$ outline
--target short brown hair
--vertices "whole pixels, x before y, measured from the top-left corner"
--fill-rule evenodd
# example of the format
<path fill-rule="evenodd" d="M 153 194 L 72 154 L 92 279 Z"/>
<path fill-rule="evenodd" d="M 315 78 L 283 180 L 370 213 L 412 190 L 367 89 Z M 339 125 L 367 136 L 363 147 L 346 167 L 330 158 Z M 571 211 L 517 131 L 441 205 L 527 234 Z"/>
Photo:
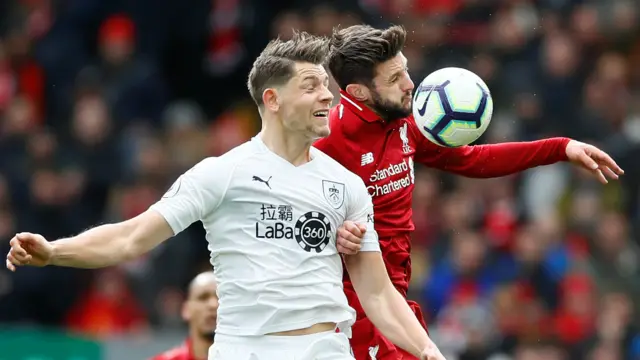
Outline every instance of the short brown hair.
<path fill-rule="evenodd" d="M 369 86 L 375 76 L 375 69 L 377 65 L 393 58 L 403 49 L 406 39 L 406 30 L 401 26 L 392 26 L 384 30 L 376 29 L 367 25 L 355 25 L 343 29 L 335 28 L 332 34 L 328 62 L 328 66 L 331 74 L 341 88 L 345 89 L 347 85 L 357 83 Z"/>
<path fill-rule="evenodd" d="M 313 64 L 324 64 L 328 55 L 329 43 L 329 39 L 325 37 L 314 36 L 306 32 L 301 32 L 295 31 L 291 40 L 284 41 L 279 38 L 271 41 L 257 58 L 254 63 L 248 78 L 248 88 L 252 98 L 260 108 L 263 104 L 262 95 L 265 89 L 272 87 L 286 84 L 294 75 L 294 66 L 296 62 L 305 62 Z"/>

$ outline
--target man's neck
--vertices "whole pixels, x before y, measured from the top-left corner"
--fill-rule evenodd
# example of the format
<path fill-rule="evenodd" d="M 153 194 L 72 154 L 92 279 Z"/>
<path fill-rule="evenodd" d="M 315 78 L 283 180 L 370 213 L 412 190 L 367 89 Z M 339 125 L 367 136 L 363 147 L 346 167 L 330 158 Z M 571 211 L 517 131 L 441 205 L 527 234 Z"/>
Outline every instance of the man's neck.
<path fill-rule="evenodd" d="M 192 333 L 191 338 L 190 336 L 192 354 L 196 360 L 206 360 L 208 357 L 209 348 L 214 343 L 210 340 L 196 334 Z"/>
<path fill-rule="evenodd" d="M 311 140 L 305 138 L 299 134 L 288 132 L 275 124 L 273 125 L 264 125 L 260 134 L 259 135 L 266 146 L 274 153 L 296 166 L 302 165 L 310 161 L 310 148 L 312 144 Z"/>

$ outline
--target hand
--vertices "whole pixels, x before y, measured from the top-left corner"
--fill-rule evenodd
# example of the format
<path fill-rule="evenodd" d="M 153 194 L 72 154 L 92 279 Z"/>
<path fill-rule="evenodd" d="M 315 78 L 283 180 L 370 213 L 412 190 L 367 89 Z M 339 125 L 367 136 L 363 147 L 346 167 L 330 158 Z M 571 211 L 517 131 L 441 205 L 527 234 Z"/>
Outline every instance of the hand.
<path fill-rule="evenodd" d="M 18 233 L 10 241 L 11 248 L 7 256 L 6 263 L 6 267 L 11 271 L 15 271 L 17 266 L 23 266 L 27 265 L 40 267 L 48 265 L 50 263 L 53 252 L 53 246 L 42 236 L 38 234 L 26 233 Z"/>
<path fill-rule="evenodd" d="M 421 360 L 446 360 L 445 358 L 436 346 L 434 343 L 423 350 L 420 357 Z"/>
<path fill-rule="evenodd" d="M 571 140 L 566 147 L 566 155 L 570 161 L 579 165 L 592 173 L 604 184 L 608 183 L 607 178 L 614 179 L 618 179 L 624 172 L 609 155 L 596 147 L 591 145 L 573 140 Z"/>
<path fill-rule="evenodd" d="M 355 223 L 351 221 L 345 221 L 342 226 L 340 226 L 337 232 L 337 237 L 336 241 L 338 252 L 349 255 L 354 255 L 360 250 L 361 246 L 362 239 L 366 231 L 366 227 L 363 225 Z"/>

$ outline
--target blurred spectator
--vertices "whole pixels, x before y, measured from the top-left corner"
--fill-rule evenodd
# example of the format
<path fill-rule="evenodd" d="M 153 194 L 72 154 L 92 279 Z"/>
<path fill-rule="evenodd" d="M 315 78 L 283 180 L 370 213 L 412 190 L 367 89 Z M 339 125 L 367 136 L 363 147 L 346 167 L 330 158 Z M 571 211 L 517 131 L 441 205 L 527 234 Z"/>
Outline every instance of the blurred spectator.
<path fill-rule="evenodd" d="M 99 58 L 95 64 L 81 71 L 81 83 L 93 83 L 101 89 L 106 99 L 117 125 L 124 125 L 134 121 L 159 121 L 160 116 L 167 97 L 165 85 L 158 73 L 154 63 L 143 57 L 135 55 L 135 44 L 136 28 L 132 20 L 127 15 L 113 15 L 105 20 L 100 27 L 98 35 L 98 52 Z"/>
<path fill-rule="evenodd" d="M 140 331 L 146 325 L 145 316 L 142 309 L 128 288 L 122 273 L 116 269 L 107 269 L 99 271 L 93 285 L 68 314 L 67 322 L 69 329 L 98 337 L 123 333 L 128 333 Z"/>

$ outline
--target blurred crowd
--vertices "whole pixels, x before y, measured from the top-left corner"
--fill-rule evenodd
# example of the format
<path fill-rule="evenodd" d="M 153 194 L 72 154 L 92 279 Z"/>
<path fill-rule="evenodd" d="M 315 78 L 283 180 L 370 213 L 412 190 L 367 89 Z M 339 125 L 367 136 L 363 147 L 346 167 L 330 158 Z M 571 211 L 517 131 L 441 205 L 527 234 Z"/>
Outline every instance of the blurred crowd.
<path fill-rule="evenodd" d="M 373 25 L 403 24 L 410 33 L 405 53 L 415 83 L 438 67 L 463 66 L 479 74 L 491 88 L 496 106 L 493 122 L 482 141 L 489 143 L 566 136 L 593 143 L 611 154 L 627 172 L 622 180 L 603 186 L 563 163 L 500 179 L 470 180 L 418 167 L 414 203 L 413 273 L 410 297 L 422 303 L 429 319 L 431 333 L 449 359 L 588 360 L 640 359 L 640 237 L 640 66 L 640 6 L 636 0 L 416 0 L 283 1 L 275 3 L 256 0 L 128 1 L 70 0 L 7 0 L 0 2 L 0 253 L 6 254 L 9 240 L 16 231 L 38 232 L 51 240 L 80 232 L 92 225 L 131 218 L 152 205 L 179 174 L 204 157 L 220 154 L 252 137 L 259 129 L 259 118 L 244 83 L 253 59 L 272 36 L 290 37 L 292 28 L 328 35 L 333 27 L 366 22 Z M 93 271 L 60 268 L 0 270 L 0 325 L 25 324 L 57 327 L 98 337 L 120 334 L 148 334 L 160 329 L 181 328 L 180 308 L 187 282 L 198 272 L 209 267 L 202 225 L 197 224 L 142 258 L 115 268 Z"/>

